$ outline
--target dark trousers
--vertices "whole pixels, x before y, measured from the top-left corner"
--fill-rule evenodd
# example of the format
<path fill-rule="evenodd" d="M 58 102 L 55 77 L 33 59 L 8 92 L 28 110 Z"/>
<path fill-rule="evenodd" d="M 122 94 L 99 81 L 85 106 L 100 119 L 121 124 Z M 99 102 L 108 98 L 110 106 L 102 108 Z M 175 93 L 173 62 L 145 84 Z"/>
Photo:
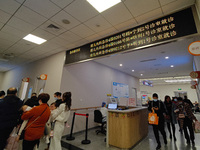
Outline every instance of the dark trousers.
<path fill-rule="evenodd" d="M 167 122 L 167 127 L 171 137 L 172 133 L 171 132 L 171 128 L 172 126 L 173 135 L 175 138 L 175 125 L 171 122 Z M 171 124 L 171 127 L 170 126 Z"/>
<path fill-rule="evenodd" d="M 160 131 L 163 137 L 164 141 L 166 141 L 166 133 L 164 129 L 164 122 L 162 123 L 157 124 L 159 125 L 153 125 L 152 124 L 154 133 L 157 143 L 160 145 L 159 132 L 157 131 Z"/>
<path fill-rule="evenodd" d="M 194 141 L 194 133 L 192 124 L 192 120 L 191 120 L 187 117 L 185 117 L 184 120 L 183 128 L 185 137 L 186 140 L 188 141 L 192 140 L 190 141 Z M 190 137 L 188 134 L 187 127 L 190 133 Z"/>
<path fill-rule="evenodd" d="M 37 145 L 39 143 L 39 139 L 37 140 L 31 141 L 23 140 L 23 150 L 33 150 L 36 144 Z"/>
<path fill-rule="evenodd" d="M 0 129 L 0 150 L 3 150 L 7 144 L 7 140 L 9 137 L 9 136 L 13 129 L 13 127 L 9 127 L 11 128 Z"/>

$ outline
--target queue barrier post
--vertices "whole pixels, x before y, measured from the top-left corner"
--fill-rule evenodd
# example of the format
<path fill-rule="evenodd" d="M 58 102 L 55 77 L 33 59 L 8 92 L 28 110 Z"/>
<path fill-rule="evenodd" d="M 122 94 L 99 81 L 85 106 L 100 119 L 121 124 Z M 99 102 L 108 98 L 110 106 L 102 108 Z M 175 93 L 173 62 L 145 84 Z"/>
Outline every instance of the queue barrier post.
<path fill-rule="evenodd" d="M 82 144 L 90 144 L 91 142 L 91 141 L 87 139 L 87 135 L 88 127 L 88 118 L 89 114 L 86 114 L 86 125 L 85 136 L 85 140 L 82 141 Z"/>
<path fill-rule="evenodd" d="M 75 118 L 75 114 L 76 114 L 74 111 L 73 116 L 73 117 L 71 129 L 70 136 L 68 136 L 67 135 L 66 140 L 70 140 L 68 141 L 73 140 L 76 138 L 72 136 L 74 123 Z"/>

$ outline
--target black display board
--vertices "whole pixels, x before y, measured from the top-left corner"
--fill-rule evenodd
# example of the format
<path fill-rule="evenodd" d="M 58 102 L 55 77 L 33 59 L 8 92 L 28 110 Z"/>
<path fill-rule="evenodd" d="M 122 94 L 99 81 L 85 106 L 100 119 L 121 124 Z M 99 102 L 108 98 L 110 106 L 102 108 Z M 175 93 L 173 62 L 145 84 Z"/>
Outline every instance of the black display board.
<path fill-rule="evenodd" d="M 166 41 L 180 37 L 197 33 L 197 31 L 192 11 L 192 8 L 189 8 L 166 16 L 144 24 L 124 31 L 102 39 L 96 41 L 82 46 L 71 50 L 66 51 L 66 59 L 65 64 L 68 64 L 95 58 L 111 54 L 129 50 L 146 46 L 157 43 Z"/>

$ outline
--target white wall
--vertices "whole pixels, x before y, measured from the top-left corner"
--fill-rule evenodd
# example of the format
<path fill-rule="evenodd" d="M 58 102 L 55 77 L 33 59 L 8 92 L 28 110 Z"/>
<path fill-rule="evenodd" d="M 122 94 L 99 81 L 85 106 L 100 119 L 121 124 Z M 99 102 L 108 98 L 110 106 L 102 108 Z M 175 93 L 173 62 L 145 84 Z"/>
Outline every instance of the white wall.
<path fill-rule="evenodd" d="M 97 106 L 101 106 L 101 103 L 107 99 L 107 94 L 112 94 L 112 84 L 113 82 L 124 83 L 129 85 L 129 89 L 133 88 L 137 88 L 138 91 L 139 87 L 139 79 L 133 77 L 118 71 L 105 66 L 100 64 L 93 61 L 88 61 L 90 62 L 86 62 L 73 65 L 64 67 L 61 86 L 61 90 L 62 92 L 71 91 L 72 93 L 72 108 L 80 108 Z M 85 126 L 85 118 L 83 117 L 77 117 L 76 123 L 75 124 L 74 131 L 77 131 L 84 130 Z M 93 110 L 91 111 L 87 111 L 90 113 L 89 120 L 89 128 L 95 126 L 93 119 Z M 71 122 L 71 117 L 69 120 L 69 125 Z M 65 132 L 69 132 L 69 130 Z"/>
<path fill-rule="evenodd" d="M 193 102 L 197 101 L 198 100 L 196 91 L 195 89 L 191 89 L 191 84 L 184 84 L 170 85 L 166 84 L 164 85 L 156 85 L 152 87 L 141 85 L 140 87 L 140 91 L 146 91 L 150 94 L 147 95 L 152 97 L 153 92 L 154 93 L 157 93 L 159 97 L 162 101 L 164 101 L 164 97 L 167 95 L 169 95 L 171 97 L 175 96 L 174 91 L 181 92 L 187 92 L 188 98 L 189 99 Z M 180 88 L 183 90 L 178 90 Z"/>
<path fill-rule="evenodd" d="M 3 72 L 0 72 L 0 90 L 2 90 L 2 85 L 4 74 Z"/>
<path fill-rule="evenodd" d="M 44 59 L 28 64 L 22 66 L 18 68 L 16 68 L 5 73 L 2 84 L 2 87 L 0 87 L 4 90 L 6 90 L 10 87 L 20 87 L 22 79 L 25 77 L 29 77 L 30 79 L 30 85 L 34 85 L 36 77 L 41 75 L 42 74 L 46 74 L 48 75 L 44 91 L 45 92 L 49 93 L 53 100 L 53 96 L 52 96 L 55 91 L 60 91 L 60 87 L 62 74 L 63 66 L 64 62 L 65 52 L 62 52 Z"/>

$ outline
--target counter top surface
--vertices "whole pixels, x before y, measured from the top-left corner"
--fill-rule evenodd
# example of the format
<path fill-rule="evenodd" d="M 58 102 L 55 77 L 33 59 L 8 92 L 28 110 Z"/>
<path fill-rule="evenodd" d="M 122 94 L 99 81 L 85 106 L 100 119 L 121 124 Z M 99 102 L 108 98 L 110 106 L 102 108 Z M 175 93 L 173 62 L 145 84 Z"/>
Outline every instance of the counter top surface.
<path fill-rule="evenodd" d="M 121 110 L 115 109 L 117 110 L 108 109 L 108 112 L 114 112 L 123 113 L 127 113 L 141 110 L 146 109 L 148 108 L 146 107 L 136 107 L 134 108 L 127 109 L 123 110 Z"/>

